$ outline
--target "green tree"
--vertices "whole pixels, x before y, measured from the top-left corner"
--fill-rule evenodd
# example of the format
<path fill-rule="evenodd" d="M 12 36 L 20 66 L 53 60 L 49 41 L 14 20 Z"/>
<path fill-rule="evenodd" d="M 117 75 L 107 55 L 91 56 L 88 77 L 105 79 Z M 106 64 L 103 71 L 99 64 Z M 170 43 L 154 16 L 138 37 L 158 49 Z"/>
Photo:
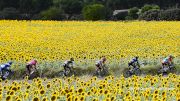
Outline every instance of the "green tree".
<path fill-rule="evenodd" d="M 128 13 L 128 17 L 126 18 L 131 19 L 137 19 L 138 18 L 138 14 L 139 10 L 137 7 L 132 7 L 134 8 L 129 9 Z"/>
<path fill-rule="evenodd" d="M 83 11 L 83 16 L 85 20 L 105 20 L 106 16 L 106 7 L 105 9 L 104 5 L 100 4 L 92 4 L 94 5 L 89 5 L 84 7 L 82 13 Z"/>
<path fill-rule="evenodd" d="M 83 7 L 83 0 L 54 0 L 54 6 L 61 8 L 67 16 L 68 18 L 66 19 L 71 19 L 71 17 L 78 16 L 80 15 Z"/>
<path fill-rule="evenodd" d="M 160 12 L 159 16 L 160 20 L 174 21 L 175 20 L 180 21 L 180 9 L 178 8 L 173 8 L 165 10 L 164 10 Z"/>
<path fill-rule="evenodd" d="M 47 10 L 41 12 L 40 15 L 41 19 L 44 20 L 63 20 L 65 18 L 64 15 L 63 11 L 59 8 L 53 7 L 52 7 Z"/>
<path fill-rule="evenodd" d="M 31 0 L 20 0 L 19 3 L 20 6 L 19 9 L 21 13 L 31 13 L 32 11 L 33 5 L 33 1 Z"/>
<path fill-rule="evenodd" d="M 61 0 L 58 5 L 63 9 L 65 13 L 70 14 L 80 14 L 83 7 L 83 3 L 82 0 Z"/>
<path fill-rule="evenodd" d="M 155 20 L 160 20 L 159 16 L 160 12 L 161 11 L 156 9 L 152 9 L 150 10 L 149 10 L 143 13 L 139 16 L 139 20 L 144 20 L 148 21 Z"/>
<path fill-rule="evenodd" d="M 5 8 L 1 11 L 3 12 L 0 12 L 0 19 L 18 19 L 19 17 L 19 12 L 16 8 L 10 7 L 9 8 Z"/>
<path fill-rule="evenodd" d="M 12 7 L 16 9 L 20 8 L 19 7 L 19 0 L 0 0 L 0 10 L 3 10 L 4 8 L 8 8 Z"/>
<path fill-rule="evenodd" d="M 157 5 L 144 5 L 141 9 L 141 13 L 143 13 L 150 10 L 154 9 L 155 10 L 160 10 L 160 7 Z"/>
<path fill-rule="evenodd" d="M 38 13 L 42 11 L 47 9 L 53 5 L 53 0 L 32 0 L 33 2 L 32 3 L 33 7 L 33 11 L 34 13 Z"/>
<path fill-rule="evenodd" d="M 107 0 L 106 3 L 106 5 L 107 7 L 112 9 L 113 10 L 127 9 L 129 8 L 128 5 L 129 1 L 128 3 L 128 0 Z M 131 0 L 131 2 L 132 2 L 132 1 Z"/>

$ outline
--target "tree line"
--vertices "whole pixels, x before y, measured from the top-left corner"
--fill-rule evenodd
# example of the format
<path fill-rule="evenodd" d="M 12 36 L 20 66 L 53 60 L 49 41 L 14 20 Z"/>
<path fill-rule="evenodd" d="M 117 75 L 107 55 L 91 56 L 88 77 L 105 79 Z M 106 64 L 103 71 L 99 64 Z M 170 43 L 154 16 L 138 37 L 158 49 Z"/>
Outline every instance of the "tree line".
<path fill-rule="evenodd" d="M 144 20 L 180 20 L 180 10 L 179 8 L 180 0 L 0 0 L 0 19 L 7 19 L 28 20 L 137 20 L 135 19 Z"/>

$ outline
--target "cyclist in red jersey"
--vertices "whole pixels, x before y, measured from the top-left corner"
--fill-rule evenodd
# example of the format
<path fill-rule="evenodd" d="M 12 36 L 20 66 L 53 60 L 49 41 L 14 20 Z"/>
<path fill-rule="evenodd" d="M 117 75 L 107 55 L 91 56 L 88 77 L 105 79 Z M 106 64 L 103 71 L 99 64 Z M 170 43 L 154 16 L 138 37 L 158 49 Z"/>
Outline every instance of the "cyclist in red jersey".
<path fill-rule="evenodd" d="M 37 64 L 37 60 L 33 60 L 29 61 L 26 65 L 26 68 L 29 75 L 30 75 L 32 71 L 30 71 L 34 68 L 35 68 L 37 72 L 37 67 L 36 69 Z"/>

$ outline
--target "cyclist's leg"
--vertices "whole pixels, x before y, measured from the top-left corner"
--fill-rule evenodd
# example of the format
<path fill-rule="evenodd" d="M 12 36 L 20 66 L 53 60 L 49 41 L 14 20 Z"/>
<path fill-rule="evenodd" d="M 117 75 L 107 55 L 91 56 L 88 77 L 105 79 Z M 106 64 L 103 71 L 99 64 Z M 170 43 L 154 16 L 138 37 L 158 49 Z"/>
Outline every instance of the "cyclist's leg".
<path fill-rule="evenodd" d="M 31 69 L 31 65 L 26 65 L 26 71 L 27 75 L 30 75 L 31 71 L 30 67 Z"/>
<path fill-rule="evenodd" d="M 96 68 L 96 74 L 99 75 L 100 67 L 101 66 L 97 65 L 96 66 L 95 70 Z"/>
<path fill-rule="evenodd" d="M 67 70 L 68 68 L 66 64 L 64 67 L 64 75 L 67 76 Z"/>
<path fill-rule="evenodd" d="M 164 63 L 161 63 L 161 67 L 163 70 L 164 66 Z"/>
<path fill-rule="evenodd" d="M 9 77 L 9 72 L 7 71 L 6 70 L 4 75 L 2 75 L 2 79 L 4 80 L 7 79 L 8 75 Z"/>
<path fill-rule="evenodd" d="M 131 65 L 132 67 L 131 71 L 134 72 L 135 69 L 136 71 L 137 66 L 134 64 Z"/>
<path fill-rule="evenodd" d="M 70 73 L 74 73 L 73 67 L 69 67 Z"/>

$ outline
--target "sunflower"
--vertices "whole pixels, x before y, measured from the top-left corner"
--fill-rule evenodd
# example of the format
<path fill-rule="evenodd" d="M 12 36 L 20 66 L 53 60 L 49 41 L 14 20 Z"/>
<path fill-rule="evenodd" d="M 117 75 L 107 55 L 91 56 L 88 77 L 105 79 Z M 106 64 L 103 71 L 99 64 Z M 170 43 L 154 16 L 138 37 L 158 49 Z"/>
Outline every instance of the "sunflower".
<path fill-rule="evenodd" d="M 18 89 L 16 87 L 12 87 L 12 90 L 17 91 Z"/>
<path fill-rule="evenodd" d="M 48 99 L 49 98 L 46 97 L 42 98 L 42 101 L 48 101 Z"/>
<path fill-rule="evenodd" d="M 90 90 L 89 92 L 88 90 L 87 95 L 90 96 L 91 94 Z"/>
<path fill-rule="evenodd" d="M 108 94 L 108 90 L 104 90 L 104 95 L 107 95 Z"/>
<path fill-rule="evenodd" d="M 154 86 L 154 82 L 152 80 L 151 85 L 152 86 Z"/>
<path fill-rule="evenodd" d="M 159 92 L 160 91 L 156 90 L 155 89 L 154 94 L 158 94 Z"/>
<path fill-rule="evenodd" d="M 81 88 L 80 89 L 79 87 L 78 92 L 80 95 L 83 91 L 83 89 Z"/>
<path fill-rule="evenodd" d="M 21 101 L 23 100 L 19 98 L 14 101 Z"/>
<path fill-rule="evenodd" d="M 162 93 L 163 98 L 164 97 L 166 96 L 166 92 L 164 90 Z"/>
<path fill-rule="evenodd" d="M 11 96 L 12 96 L 16 93 L 13 91 L 12 91 L 8 94 Z"/>
<path fill-rule="evenodd" d="M 106 98 L 105 101 L 111 101 L 111 99 L 110 98 Z"/>
<path fill-rule="evenodd" d="M 41 100 L 37 97 L 35 97 L 34 96 L 33 101 L 39 101 Z"/>
<path fill-rule="evenodd" d="M 99 92 L 99 94 L 103 94 L 104 90 L 102 89 L 100 89 Z"/>
<path fill-rule="evenodd" d="M 8 90 L 8 86 L 4 86 L 3 88 L 4 90 Z"/>
<path fill-rule="evenodd" d="M 27 99 L 29 97 L 29 93 L 25 92 L 24 97 L 24 99 Z"/>
<path fill-rule="evenodd" d="M 111 101 L 115 101 L 116 97 L 115 96 L 111 96 Z"/>
<path fill-rule="evenodd" d="M 4 84 L 5 82 L 6 84 L 9 83 L 8 80 L 5 80 Z"/>
<path fill-rule="evenodd" d="M 56 95 L 52 95 L 51 100 L 52 101 L 56 101 L 57 97 Z"/>
<path fill-rule="evenodd" d="M 39 90 L 35 90 L 34 93 L 36 95 L 40 94 L 39 93 Z"/>
<path fill-rule="evenodd" d="M 40 90 L 40 94 L 43 95 L 45 94 L 45 90 L 41 89 L 43 90 Z"/>
<path fill-rule="evenodd" d="M 68 99 L 67 97 L 67 101 L 73 101 L 72 98 L 72 97 L 71 95 Z"/>
<path fill-rule="evenodd" d="M 80 97 L 76 96 L 74 99 L 74 101 L 79 101 L 78 97 L 79 98 Z"/>
<path fill-rule="evenodd" d="M 80 101 L 84 101 L 85 99 L 85 97 L 84 96 L 80 96 Z"/>
<path fill-rule="evenodd" d="M 6 101 L 11 101 L 12 99 L 12 98 L 9 94 L 6 98 Z"/>
<path fill-rule="evenodd" d="M 68 93 L 66 96 L 66 98 L 68 98 L 72 95 Z"/>
<path fill-rule="evenodd" d="M 51 86 L 51 84 L 49 83 L 45 86 L 49 89 Z"/>
<path fill-rule="evenodd" d="M 98 99 L 97 98 L 93 98 L 92 101 L 98 101 Z"/>
<path fill-rule="evenodd" d="M 23 79 L 26 80 L 30 79 L 29 78 L 29 76 L 27 76 Z"/>

